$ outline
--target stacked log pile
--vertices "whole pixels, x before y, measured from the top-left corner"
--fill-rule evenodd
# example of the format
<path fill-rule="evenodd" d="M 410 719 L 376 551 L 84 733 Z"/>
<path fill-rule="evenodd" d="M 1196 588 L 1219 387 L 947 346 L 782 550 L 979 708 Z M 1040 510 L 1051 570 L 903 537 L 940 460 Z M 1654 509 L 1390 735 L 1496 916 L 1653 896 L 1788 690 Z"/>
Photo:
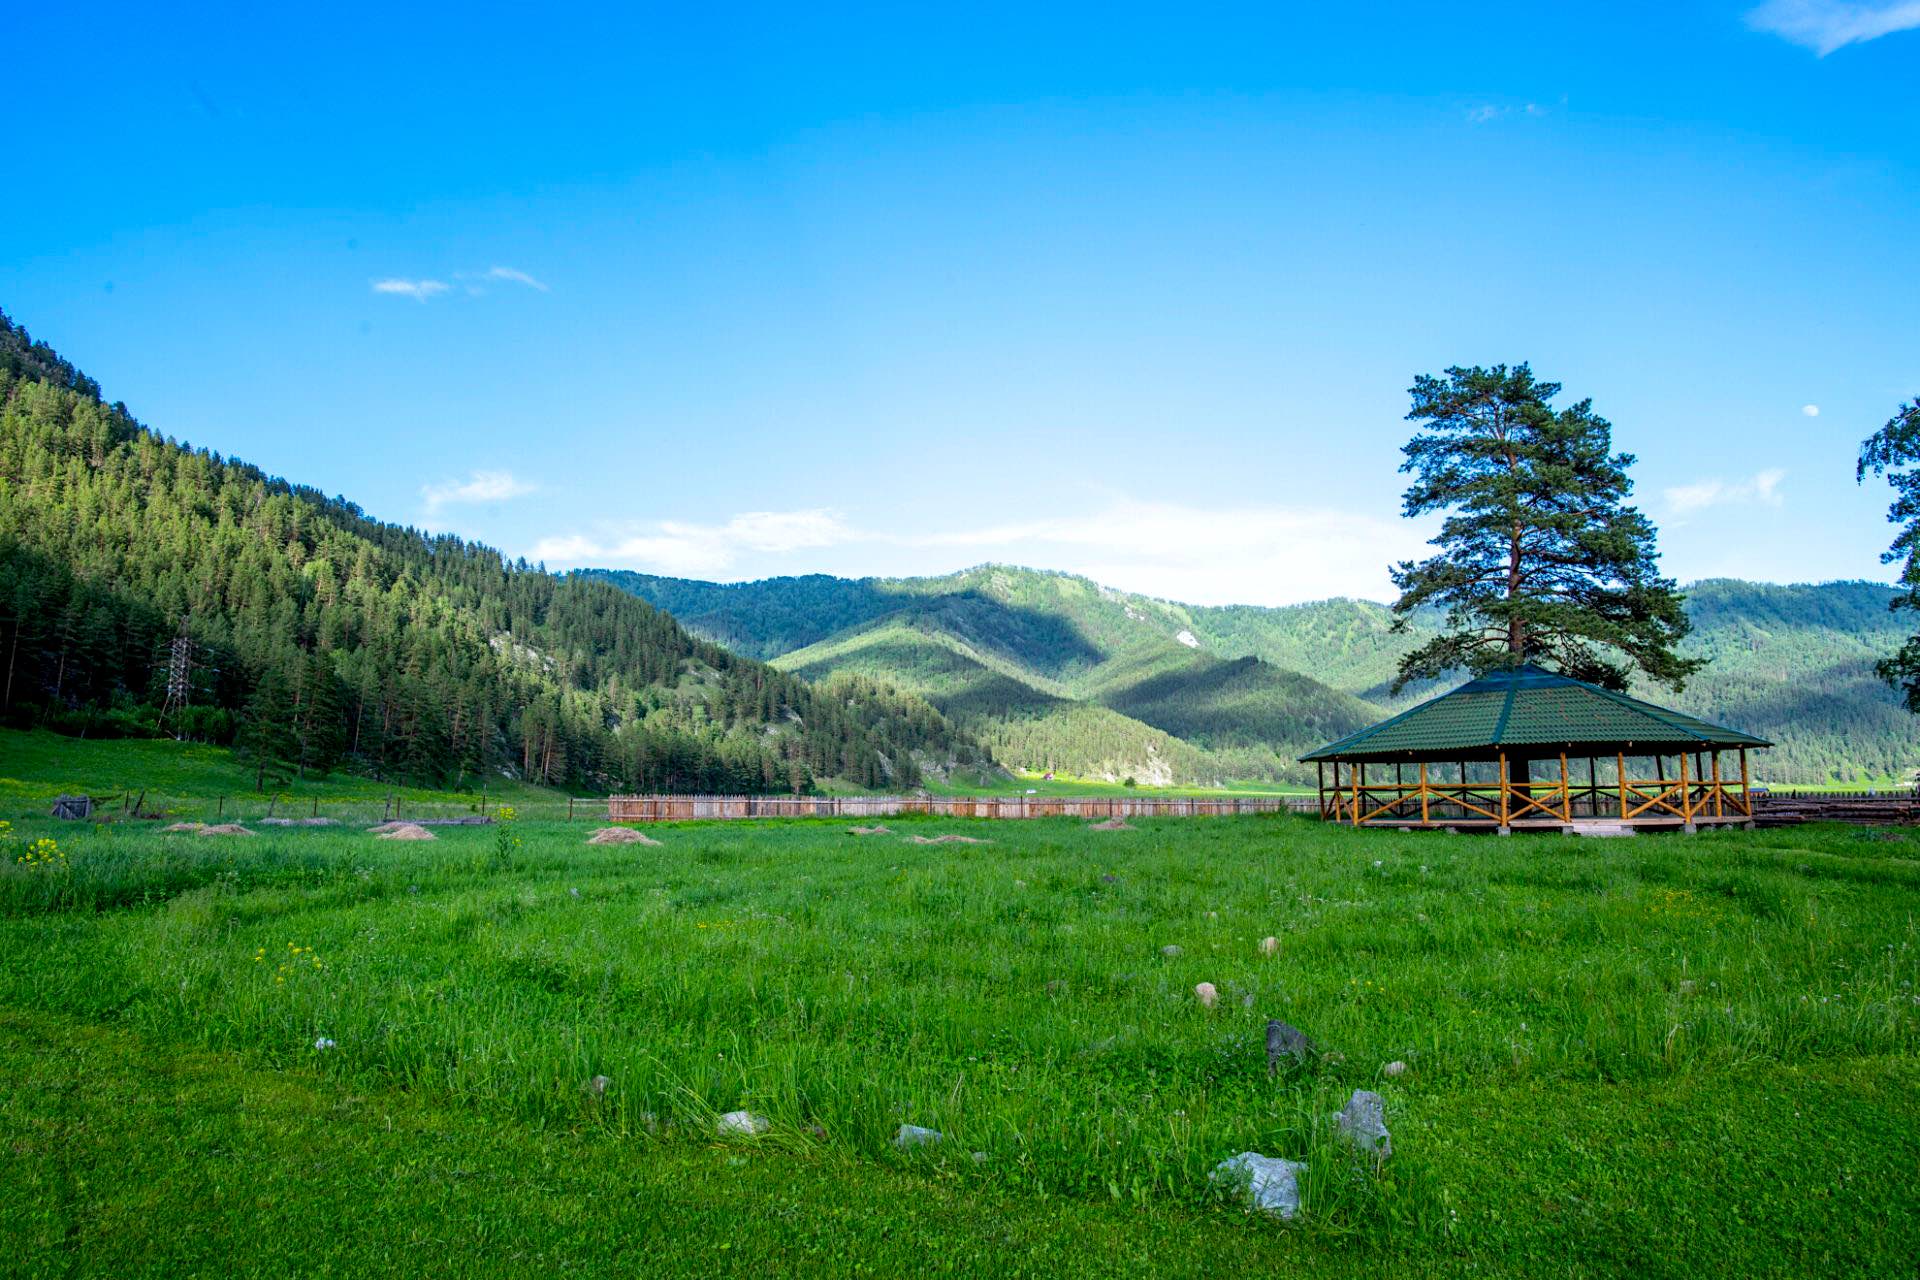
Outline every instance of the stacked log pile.
<path fill-rule="evenodd" d="M 1860 825 L 1908 825 L 1920 820 L 1920 806 L 1911 792 L 1890 792 L 1881 794 L 1857 793 L 1823 793 L 1773 794 L 1755 797 L 1755 819 L 1759 826 L 1781 826 L 1813 821 L 1845 822 Z"/>

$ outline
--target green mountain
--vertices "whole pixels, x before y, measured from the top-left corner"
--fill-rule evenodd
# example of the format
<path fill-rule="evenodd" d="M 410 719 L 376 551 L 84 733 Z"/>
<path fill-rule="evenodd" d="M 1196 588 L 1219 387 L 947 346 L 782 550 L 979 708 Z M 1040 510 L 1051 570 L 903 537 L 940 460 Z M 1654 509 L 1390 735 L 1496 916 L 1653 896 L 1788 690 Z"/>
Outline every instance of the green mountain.
<path fill-rule="evenodd" d="M 1302 779 L 1299 752 L 1370 722 L 1377 709 L 1357 698 L 1251 655 L 1221 656 L 1200 646 L 1184 607 L 1108 589 L 1073 575 L 987 566 L 942 578 L 850 581 L 817 576 L 735 585 L 708 584 L 619 572 L 592 572 L 679 616 L 690 629 L 812 679 L 850 670 L 922 695 L 990 749 L 1002 764 L 1153 782 Z"/>
<path fill-rule="evenodd" d="M 241 746 L 260 781 L 345 767 L 424 786 L 505 774 L 569 787 L 767 791 L 838 779 L 869 787 L 914 785 L 926 767 L 977 763 L 980 749 L 924 700 L 850 673 L 812 683 L 689 634 L 666 613 L 603 581 L 551 575 L 478 544 L 376 521 L 353 504 L 144 429 L 123 406 L 103 403 L 98 385 L 0 314 L 0 723 L 97 736 L 170 734 Z"/>
<path fill-rule="evenodd" d="M 1081 578 L 998 565 L 937 578 L 848 580 L 817 576 L 718 585 L 620 572 L 593 572 L 673 613 L 692 631 L 814 679 L 848 669 L 920 692 L 991 747 L 1001 762 L 1105 775 L 1207 780 L 1299 777 L 1288 752 L 1311 741 L 1325 741 L 1431 693 L 1432 686 L 1389 692 L 1398 656 L 1431 633 L 1432 620 L 1417 618 L 1398 636 L 1384 604 L 1342 599 L 1279 608 L 1189 606 L 1113 591 Z M 1897 647 L 1913 620 L 1889 611 L 1893 588 L 1863 581 L 1789 586 L 1709 579 L 1687 590 L 1695 629 L 1684 649 L 1712 660 L 1682 694 L 1646 687 L 1641 695 L 1766 736 L 1779 745 L 1757 759 L 1764 776 L 1779 782 L 1866 782 L 1908 777 L 1920 762 L 1920 722 L 1872 672 L 1873 661 Z"/>

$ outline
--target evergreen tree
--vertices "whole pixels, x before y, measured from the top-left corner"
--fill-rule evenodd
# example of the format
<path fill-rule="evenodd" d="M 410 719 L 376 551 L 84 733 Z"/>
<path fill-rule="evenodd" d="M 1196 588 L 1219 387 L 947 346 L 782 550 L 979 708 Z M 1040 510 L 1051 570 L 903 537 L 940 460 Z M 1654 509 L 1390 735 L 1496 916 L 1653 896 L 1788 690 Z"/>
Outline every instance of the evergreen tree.
<path fill-rule="evenodd" d="M 1857 467 L 1857 479 L 1863 481 L 1869 472 L 1887 479 L 1896 493 L 1887 518 L 1900 529 L 1888 551 L 1882 554 L 1883 563 L 1900 564 L 1900 594 L 1891 601 L 1892 610 L 1920 610 L 1920 397 L 1898 409 L 1892 418 L 1862 445 Z M 1920 714 L 1920 634 L 1909 637 L 1899 650 L 1876 663 L 1877 674 L 1902 691 L 1909 710 Z"/>
<path fill-rule="evenodd" d="M 269 666 L 263 673 L 247 703 L 236 747 L 255 772 L 257 790 L 263 792 L 267 781 L 288 782 L 299 755 L 299 745 L 293 722 L 295 713 L 294 693 L 286 676 L 278 666 Z"/>
<path fill-rule="evenodd" d="M 1690 628 L 1676 584 L 1658 574 L 1654 526 L 1629 504 L 1631 455 L 1612 453 L 1611 426 L 1584 400 L 1557 412 L 1550 404 L 1562 387 L 1536 379 L 1524 365 L 1447 369 L 1444 379 L 1421 375 L 1411 389 L 1413 404 L 1407 418 L 1426 425 L 1404 448 L 1403 470 L 1416 477 L 1403 498 L 1407 517 L 1447 512 L 1431 558 L 1395 566 L 1397 630 L 1419 609 L 1444 609 L 1444 631 L 1401 658 L 1395 688 L 1461 668 L 1475 672 L 1535 661 L 1608 688 L 1623 689 L 1636 671 L 1677 690 L 1702 663 L 1675 652 Z"/>

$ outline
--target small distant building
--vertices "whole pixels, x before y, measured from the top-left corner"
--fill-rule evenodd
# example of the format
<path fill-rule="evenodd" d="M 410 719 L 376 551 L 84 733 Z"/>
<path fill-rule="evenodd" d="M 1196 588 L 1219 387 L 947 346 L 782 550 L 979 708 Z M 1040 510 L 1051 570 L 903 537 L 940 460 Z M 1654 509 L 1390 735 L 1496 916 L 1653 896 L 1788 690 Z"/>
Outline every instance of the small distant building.
<path fill-rule="evenodd" d="M 1493 672 L 1300 758 L 1318 766 L 1321 818 L 1357 826 L 1578 829 L 1584 824 L 1639 828 L 1752 823 L 1753 811 L 1748 752 L 1773 745 L 1763 739 L 1525 663 Z"/>

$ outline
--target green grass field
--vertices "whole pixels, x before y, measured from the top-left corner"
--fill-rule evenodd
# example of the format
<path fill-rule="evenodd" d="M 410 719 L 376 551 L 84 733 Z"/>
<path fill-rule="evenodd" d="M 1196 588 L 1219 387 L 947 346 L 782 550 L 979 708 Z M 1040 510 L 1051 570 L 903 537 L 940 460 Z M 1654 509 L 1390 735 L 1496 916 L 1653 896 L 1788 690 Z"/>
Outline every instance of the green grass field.
<path fill-rule="evenodd" d="M 584 825 L 519 822 L 503 857 L 497 828 L 448 828 L 432 843 L 383 842 L 355 829 L 268 829 L 253 839 L 164 835 L 151 823 L 16 822 L 0 883 L 0 1069 L 6 1076 L 0 1246 L 16 1274 L 749 1274 L 1194 1275 L 1284 1268 L 1291 1274 L 1910 1274 L 1920 1238 L 1911 1174 L 1920 1158 L 1920 843 L 1905 834 L 1828 828 L 1604 841 L 1360 832 L 1280 818 L 1165 820 L 1107 833 L 1073 822 L 894 821 L 896 836 L 854 837 L 837 823 L 715 824 L 659 827 L 660 846 L 586 846 Z M 1308 1161 L 1302 1222 L 1253 1218 L 1207 1183 L 1213 1165 L 1245 1149 Z M 1396 1153 L 1377 1173 L 1341 1148 L 1328 1119 L 1356 1086 L 1384 1094 Z M 1268 1016 L 1302 1026 L 1333 1056 L 1269 1080 L 1261 1044 Z M 772 1120 L 763 1138 L 719 1139 L 714 1116 L 741 1107 Z M 944 1144 L 905 1154 L 888 1141 L 902 1122 L 943 1130 Z M 48 836 L 66 855 L 42 866 L 16 863 L 25 842 Z M 904 836 L 954 831 L 992 843 L 918 846 Z"/>
<path fill-rule="evenodd" d="M 264 794 L 256 790 L 256 777 L 228 748 L 166 739 L 89 740 L 42 731 L 0 730 L 0 817 L 23 817 L 45 813 L 54 797 L 66 793 L 95 795 L 107 809 L 119 809 L 127 799 L 141 801 L 144 810 L 193 819 L 234 816 L 253 818 L 265 814 L 271 804 L 282 814 L 330 814 L 345 820 L 378 820 L 390 795 L 419 814 L 469 812 L 480 805 L 480 791 L 438 791 L 401 787 L 339 772 L 319 778 L 269 784 Z M 542 816 L 566 810 L 567 796 L 562 792 L 505 779 L 493 779 L 485 789 L 488 807 L 503 802 Z"/>

